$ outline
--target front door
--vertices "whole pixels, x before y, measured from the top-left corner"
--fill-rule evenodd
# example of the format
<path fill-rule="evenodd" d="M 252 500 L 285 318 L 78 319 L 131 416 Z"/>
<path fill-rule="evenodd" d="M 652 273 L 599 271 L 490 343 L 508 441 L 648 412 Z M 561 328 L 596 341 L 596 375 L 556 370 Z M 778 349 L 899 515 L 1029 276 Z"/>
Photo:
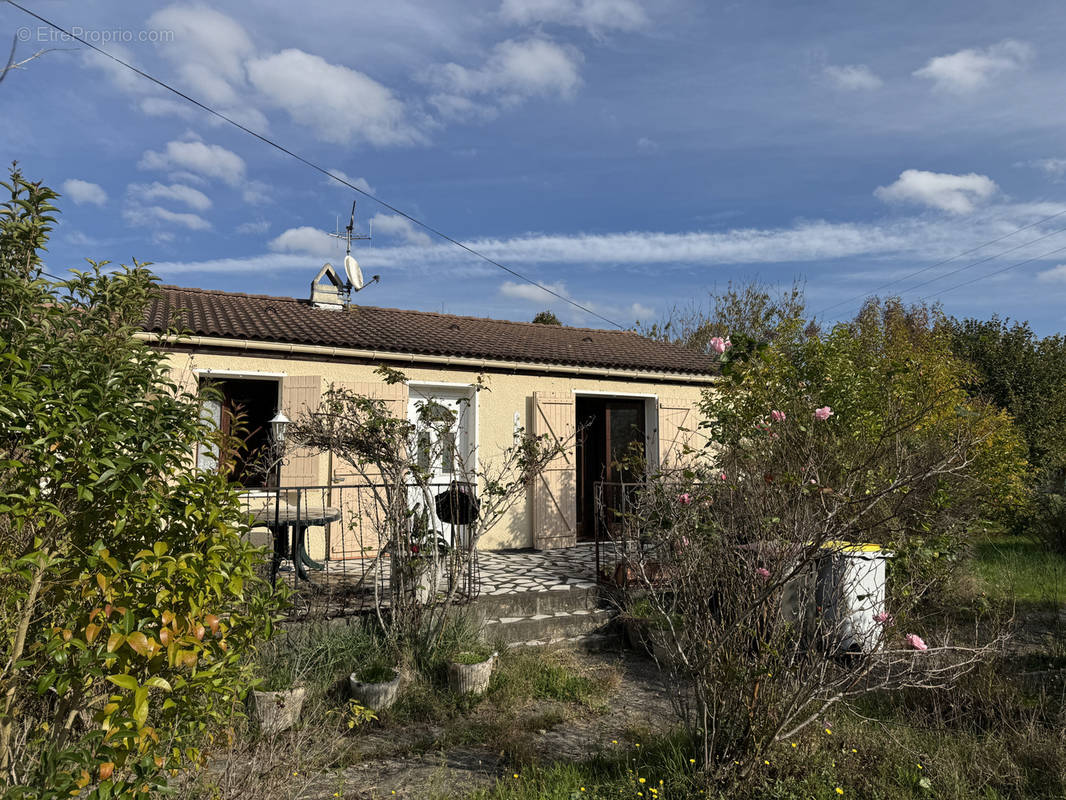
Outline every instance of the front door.
<path fill-rule="evenodd" d="M 460 390 L 440 390 L 411 386 L 408 408 L 409 419 L 415 427 L 412 445 L 414 460 L 420 471 L 428 477 L 428 489 L 413 485 L 410 490 L 410 505 L 415 511 L 415 523 L 430 537 L 439 537 L 451 544 L 454 533 L 463 533 L 438 517 L 435 499 L 448 490 L 453 481 L 463 483 L 474 481 L 470 431 L 471 405 L 469 394 Z"/>
<path fill-rule="evenodd" d="M 612 508 L 621 504 L 625 492 L 624 485 L 636 483 L 643 475 L 643 463 L 646 456 L 646 429 L 645 402 L 639 399 L 578 397 L 576 411 L 579 431 L 576 450 L 577 468 L 577 523 L 579 540 L 589 541 L 595 539 L 596 486 L 600 485 L 601 503 Z"/>

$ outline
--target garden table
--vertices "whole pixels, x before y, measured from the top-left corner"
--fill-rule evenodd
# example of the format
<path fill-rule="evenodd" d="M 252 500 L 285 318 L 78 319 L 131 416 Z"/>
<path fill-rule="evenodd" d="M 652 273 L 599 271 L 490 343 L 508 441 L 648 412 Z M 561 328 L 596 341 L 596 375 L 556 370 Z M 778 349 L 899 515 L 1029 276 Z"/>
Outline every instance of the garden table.
<path fill-rule="evenodd" d="M 324 565 L 311 559 L 306 551 L 306 534 L 309 527 L 321 526 L 341 519 L 341 512 L 338 508 L 315 504 L 300 504 L 292 505 L 278 498 L 273 502 L 265 503 L 251 513 L 253 523 L 270 529 L 274 538 L 274 557 L 275 567 L 283 556 L 291 557 L 298 577 L 304 580 L 309 580 L 306 568 L 320 570 L 324 569 Z M 286 534 L 292 528 L 291 549 L 288 545 Z"/>

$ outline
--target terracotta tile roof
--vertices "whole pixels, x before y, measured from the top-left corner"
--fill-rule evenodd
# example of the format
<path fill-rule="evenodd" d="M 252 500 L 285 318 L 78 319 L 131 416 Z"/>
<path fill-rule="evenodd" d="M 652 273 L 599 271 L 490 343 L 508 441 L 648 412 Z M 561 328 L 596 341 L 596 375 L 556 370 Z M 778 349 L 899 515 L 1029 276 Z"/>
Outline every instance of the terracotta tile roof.
<path fill-rule="evenodd" d="M 175 328 L 191 335 L 326 346 L 440 356 L 455 356 L 545 364 L 555 364 L 708 375 L 717 371 L 715 360 L 674 345 L 655 341 L 630 332 L 545 325 L 415 311 L 353 305 L 345 312 L 314 308 L 307 300 L 168 286 L 162 286 L 146 312 L 145 331 L 160 332 Z"/>

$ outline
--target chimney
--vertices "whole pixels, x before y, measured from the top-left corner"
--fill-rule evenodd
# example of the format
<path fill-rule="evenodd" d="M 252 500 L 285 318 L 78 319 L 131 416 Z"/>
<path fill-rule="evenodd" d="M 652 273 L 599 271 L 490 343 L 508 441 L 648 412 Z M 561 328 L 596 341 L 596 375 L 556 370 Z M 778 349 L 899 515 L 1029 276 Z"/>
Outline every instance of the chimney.
<path fill-rule="evenodd" d="M 326 310 L 343 310 L 347 296 L 347 285 L 339 276 L 331 264 L 326 263 L 318 273 L 311 284 L 311 295 L 310 299 L 313 307 Z"/>

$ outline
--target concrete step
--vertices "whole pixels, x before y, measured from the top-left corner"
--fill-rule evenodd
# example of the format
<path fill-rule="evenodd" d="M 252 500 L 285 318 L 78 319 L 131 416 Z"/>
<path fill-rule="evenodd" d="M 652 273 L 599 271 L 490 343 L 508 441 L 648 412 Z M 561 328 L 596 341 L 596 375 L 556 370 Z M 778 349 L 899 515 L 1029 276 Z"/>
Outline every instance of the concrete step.
<path fill-rule="evenodd" d="M 609 634 L 616 611 L 605 609 L 579 609 L 572 611 L 560 611 L 523 616 L 491 618 L 484 621 L 484 635 L 489 642 L 501 641 L 509 645 L 520 644 L 544 644 L 596 634 Z"/>
<path fill-rule="evenodd" d="M 495 618 L 532 616 L 539 614 L 553 614 L 559 611 L 596 610 L 604 605 L 599 589 L 595 584 L 583 583 L 579 584 L 565 584 L 541 590 L 513 593 L 485 594 L 478 596 L 472 605 L 477 616 L 484 620 Z"/>

